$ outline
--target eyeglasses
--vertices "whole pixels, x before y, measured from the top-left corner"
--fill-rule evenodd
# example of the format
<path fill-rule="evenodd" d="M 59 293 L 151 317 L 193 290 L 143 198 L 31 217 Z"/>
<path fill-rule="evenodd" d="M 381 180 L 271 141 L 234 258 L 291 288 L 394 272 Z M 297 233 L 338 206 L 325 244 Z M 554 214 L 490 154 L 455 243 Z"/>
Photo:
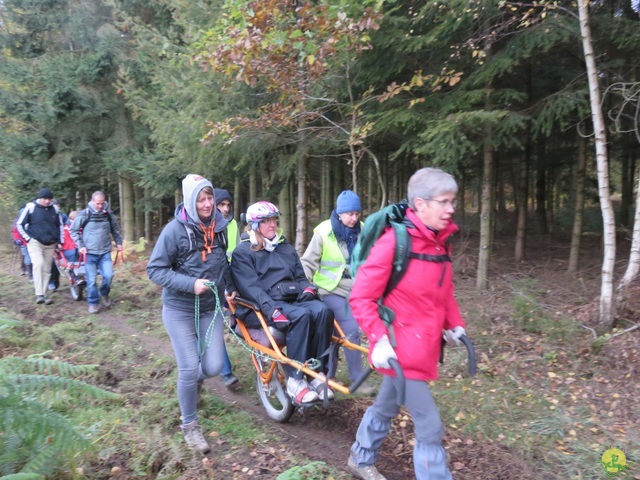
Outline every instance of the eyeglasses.
<path fill-rule="evenodd" d="M 442 208 L 449 206 L 453 209 L 455 209 L 457 205 L 457 200 L 447 200 L 427 199 L 423 199 L 426 201 L 433 201 L 439 203 Z"/>

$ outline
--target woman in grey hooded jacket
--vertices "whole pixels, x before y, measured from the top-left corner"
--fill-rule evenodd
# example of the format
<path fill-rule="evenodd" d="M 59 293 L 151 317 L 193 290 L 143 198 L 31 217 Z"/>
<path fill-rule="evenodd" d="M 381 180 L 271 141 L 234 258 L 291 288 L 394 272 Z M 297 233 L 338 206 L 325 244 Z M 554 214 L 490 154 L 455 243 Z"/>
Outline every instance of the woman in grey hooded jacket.
<path fill-rule="evenodd" d="M 201 176 L 190 174 L 182 182 L 184 203 L 176 208 L 175 217 L 163 230 L 153 250 L 147 268 L 147 274 L 152 281 L 162 286 L 163 322 L 171 340 L 178 366 L 177 392 L 182 418 L 182 431 L 187 445 L 206 454 L 210 449 L 198 423 L 197 408 L 199 385 L 205 379 L 219 374 L 224 361 L 223 316 L 220 302 L 224 300 L 225 290 L 235 297 L 235 287 L 232 280 L 226 255 L 226 235 L 227 221 L 216 209 L 212 184 Z M 207 283 L 214 282 L 218 299 Z M 199 298 L 199 313 L 196 309 L 196 298 Z"/>

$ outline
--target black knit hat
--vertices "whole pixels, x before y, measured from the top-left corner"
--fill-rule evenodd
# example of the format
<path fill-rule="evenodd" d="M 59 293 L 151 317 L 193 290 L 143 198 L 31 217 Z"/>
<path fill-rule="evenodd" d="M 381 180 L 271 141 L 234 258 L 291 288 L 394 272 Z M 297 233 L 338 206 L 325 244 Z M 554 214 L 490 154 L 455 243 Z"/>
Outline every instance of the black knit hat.
<path fill-rule="evenodd" d="M 53 199 L 54 196 L 53 195 L 52 191 L 48 188 L 42 188 L 39 192 L 37 198 L 49 199 Z"/>

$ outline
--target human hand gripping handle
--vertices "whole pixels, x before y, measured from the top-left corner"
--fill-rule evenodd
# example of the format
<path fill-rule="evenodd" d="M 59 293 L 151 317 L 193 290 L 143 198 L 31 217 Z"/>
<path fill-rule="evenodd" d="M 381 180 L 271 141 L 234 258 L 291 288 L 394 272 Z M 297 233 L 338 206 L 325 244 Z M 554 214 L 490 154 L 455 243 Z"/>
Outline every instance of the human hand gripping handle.
<path fill-rule="evenodd" d="M 460 339 L 463 335 L 467 335 L 465 329 L 461 326 L 457 326 L 452 329 L 444 330 L 443 333 L 443 338 L 447 343 L 452 344 L 461 345 L 461 341 Z"/>
<path fill-rule="evenodd" d="M 373 348 L 371 356 L 371 361 L 374 367 L 387 369 L 390 368 L 389 359 L 397 360 L 397 356 L 394 350 L 390 344 L 388 336 L 384 335 L 377 341 Z"/>

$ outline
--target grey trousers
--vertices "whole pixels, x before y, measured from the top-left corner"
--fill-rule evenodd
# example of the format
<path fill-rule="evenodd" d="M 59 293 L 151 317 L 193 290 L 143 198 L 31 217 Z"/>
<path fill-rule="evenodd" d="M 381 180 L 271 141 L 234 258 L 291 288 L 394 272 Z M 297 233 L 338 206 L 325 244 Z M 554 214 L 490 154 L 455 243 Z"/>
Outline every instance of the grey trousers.
<path fill-rule="evenodd" d="M 178 367 L 177 394 L 182 416 L 182 424 L 188 424 L 197 419 L 197 384 L 206 378 L 218 375 L 222 368 L 226 353 L 224 344 L 223 331 L 224 321 L 221 314 L 216 317 L 213 329 L 209 337 L 211 342 L 204 352 L 201 359 L 198 355 L 198 349 L 195 325 L 194 311 L 182 311 L 163 304 L 162 318 L 165 328 L 171 340 Z M 209 326 L 213 320 L 213 312 L 201 312 L 199 329 L 200 337 L 204 343 Z"/>
<path fill-rule="evenodd" d="M 327 294 L 322 299 L 325 303 L 334 313 L 336 319 L 346 338 L 353 343 L 359 345 L 361 344 L 361 331 L 359 326 L 353 315 L 350 307 L 346 298 L 335 294 Z M 349 377 L 352 382 L 358 379 L 363 374 L 362 357 L 361 351 L 343 348 L 343 350 L 349 373 Z M 329 371 L 329 377 L 334 378 L 337 367 L 337 361 Z"/>
<path fill-rule="evenodd" d="M 413 455 L 415 473 L 417 480 L 452 480 L 451 474 L 446 464 L 446 454 L 441 442 L 444 431 L 437 407 L 430 392 L 427 382 L 415 380 L 406 380 L 405 403 L 413 421 L 416 438 Z M 395 378 L 385 376 L 378 394 L 372 406 L 368 408 L 364 415 L 357 432 L 355 442 L 351 448 L 351 455 L 358 466 L 373 465 L 377 458 L 379 449 L 390 428 L 391 420 L 400 412 L 397 404 Z"/>

